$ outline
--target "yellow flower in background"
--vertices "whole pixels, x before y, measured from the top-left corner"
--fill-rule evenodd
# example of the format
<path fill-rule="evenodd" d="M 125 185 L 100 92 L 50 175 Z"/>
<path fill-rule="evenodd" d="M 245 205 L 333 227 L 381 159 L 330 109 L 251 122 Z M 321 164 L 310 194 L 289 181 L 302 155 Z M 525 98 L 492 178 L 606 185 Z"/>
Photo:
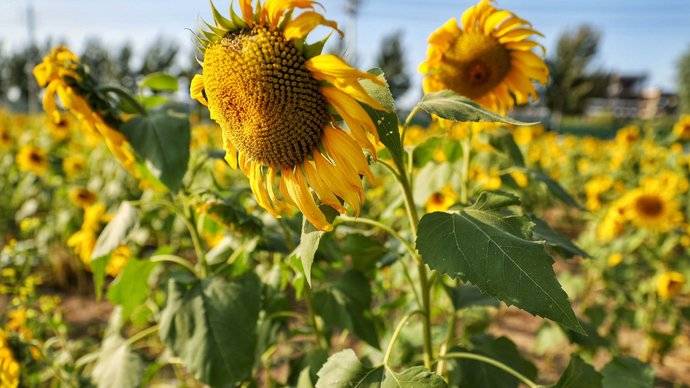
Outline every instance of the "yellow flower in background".
<path fill-rule="evenodd" d="M 658 276 L 656 284 L 657 293 L 661 299 L 667 300 L 675 296 L 681 292 L 686 280 L 684 274 L 674 271 L 665 272 Z"/>
<path fill-rule="evenodd" d="M 426 59 L 420 66 L 420 71 L 424 76 L 424 91 L 428 93 L 448 89 L 474 100 L 489 109 L 502 114 L 506 113 L 516 104 L 524 104 L 538 95 L 532 82 L 546 83 L 548 76 L 548 69 L 542 57 L 534 53 L 532 49 L 544 47 L 530 39 L 539 34 L 529 23 L 509 11 L 496 9 L 491 0 L 482 0 L 463 13 L 460 25 L 454 17 L 430 35 Z"/>
<path fill-rule="evenodd" d="M 446 211 L 457 202 L 458 196 L 451 186 L 446 186 L 439 191 L 432 193 L 427 200 L 425 206 L 427 214 L 428 213 L 440 211 Z"/>
<path fill-rule="evenodd" d="M 683 140 L 690 140 L 690 115 L 683 115 L 675 124 L 673 128 L 673 132 L 678 139 Z"/>
<path fill-rule="evenodd" d="M 71 178 L 77 175 L 82 172 L 85 168 L 86 164 L 86 159 L 82 155 L 78 154 L 71 154 L 66 157 L 63 161 L 62 166 L 64 171 L 67 176 Z"/>
<path fill-rule="evenodd" d="M 14 357 L 7 341 L 7 336 L 4 330 L 0 329 L 0 388 L 15 388 L 19 386 L 20 370 L 20 366 Z"/>
<path fill-rule="evenodd" d="M 69 137 L 72 124 L 70 115 L 64 114 L 57 118 L 48 117 L 47 121 L 49 130 L 51 135 L 56 140 L 60 141 L 65 139 Z"/>
<path fill-rule="evenodd" d="M 640 128 L 634 125 L 629 125 L 618 130 L 615 138 L 615 142 L 620 145 L 630 146 L 637 142 L 640 138 Z"/>
<path fill-rule="evenodd" d="M 516 183 L 518 187 L 523 188 L 527 187 L 529 184 L 529 178 L 526 173 L 520 170 L 516 170 L 509 173 L 512 178 Z"/>
<path fill-rule="evenodd" d="M 95 203 L 97 198 L 95 193 L 90 190 L 86 188 L 80 187 L 75 187 L 70 190 L 68 195 L 71 201 L 75 206 L 83 208 L 87 208 Z"/>
<path fill-rule="evenodd" d="M 485 190 L 498 190 L 501 186 L 502 182 L 497 170 L 491 169 L 487 171 L 477 166 L 472 166 L 470 173 L 470 177 L 472 181 Z"/>
<path fill-rule="evenodd" d="M 79 256 L 84 264 L 89 265 L 91 261 L 91 255 L 93 251 L 101 224 L 105 220 L 106 212 L 105 204 L 100 203 L 96 203 L 84 209 L 84 219 L 80 230 L 73 234 L 67 241 L 67 245 L 74 249 L 75 253 Z"/>
<path fill-rule="evenodd" d="M 626 221 L 626 208 L 625 204 L 617 200 L 606 212 L 604 216 L 598 225 L 596 230 L 597 238 L 600 242 L 609 242 L 619 236 L 623 232 Z"/>
<path fill-rule="evenodd" d="M 383 85 L 383 80 L 373 75 L 353 68 L 336 55 L 324 54 L 312 56 L 304 49 L 306 36 L 320 24 L 337 30 L 337 25 L 314 10 L 313 0 L 292 1 L 270 0 L 253 6 L 251 0 L 240 0 L 242 17 L 225 18 L 213 7 L 215 26 L 199 35 L 203 56 L 202 73 L 194 76 L 190 92 L 193 98 L 209 108 L 211 116 L 220 126 L 227 160 L 231 167 L 240 169 L 249 179 L 251 188 L 259 205 L 276 217 L 287 212 L 292 205 L 299 209 L 310 223 L 324 231 L 332 228 L 318 204 L 326 204 L 341 213 L 346 213 L 345 202 L 353 212 L 357 215 L 365 199 L 361 176 L 373 180 L 364 151 L 375 157 L 376 127 L 360 103 L 364 103 L 376 109 L 383 109 L 379 102 L 368 95 L 359 82 L 365 80 Z M 347 131 L 338 124 L 339 118 L 347 124 Z M 297 8 L 306 10 L 297 15 Z"/>
<path fill-rule="evenodd" d="M 129 247 L 125 245 L 120 245 L 112 251 L 111 255 L 106 267 L 106 273 L 111 276 L 115 278 L 119 274 L 129 261 L 132 257 L 132 253 Z"/>
<path fill-rule="evenodd" d="M 601 195 L 609 191 L 613 186 L 614 182 L 612 178 L 606 175 L 599 175 L 601 176 L 596 176 L 586 182 L 584 188 L 586 196 L 586 204 L 587 209 L 594 211 L 602 207 L 601 199 Z"/>
<path fill-rule="evenodd" d="M 615 252 L 608 257 L 607 261 L 607 265 L 610 267 L 614 267 L 619 265 L 623 260 L 623 255 L 619 252 Z"/>
<path fill-rule="evenodd" d="M 681 225 L 683 221 L 683 216 L 679 208 L 679 204 L 676 199 L 655 190 L 639 189 L 635 189 L 622 198 L 622 202 L 626 208 L 625 212 L 628 219 L 638 227 L 658 232 L 665 232 Z"/>
<path fill-rule="evenodd" d="M 47 155 L 43 149 L 39 147 L 31 145 L 27 145 L 22 147 L 16 157 L 16 161 L 20 170 L 26 172 L 30 172 L 40 176 L 46 173 L 49 167 Z"/>
<path fill-rule="evenodd" d="M 543 125 L 537 125 L 533 126 L 519 126 L 514 129 L 513 134 L 515 142 L 519 145 L 525 146 L 529 144 L 538 138 L 544 133 L 544 129 Z"/>
<path fill-rule="evenodd" d="M 654 175 L 645 177 L 640 180 L 640 187 L 642 187 L 648 191 L 652 191 L 663 192 L 665 196 L 673 197 L 687 192 L 689 187 L 689 183 L 686 177 L 672 170 L 667 169 L 662 171 L 656 171 Z"/>
<path fill-rule="evenodd" d="M 0 126 L 0 147 L 3 148 L 8 148 L 12 146 L 13 144 L 13 139 L 11 134 L 9 130 L 5 127 L 1 125 Z"/>

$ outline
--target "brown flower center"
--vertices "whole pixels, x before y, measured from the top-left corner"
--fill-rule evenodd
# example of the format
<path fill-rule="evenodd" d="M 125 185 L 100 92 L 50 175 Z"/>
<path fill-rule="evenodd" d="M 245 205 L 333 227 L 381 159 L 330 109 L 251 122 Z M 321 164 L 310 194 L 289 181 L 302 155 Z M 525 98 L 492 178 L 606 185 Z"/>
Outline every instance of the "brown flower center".
<path fill-rule="evenodd" d="M 213 119 L 219 122 L 225 134 L 239 151 L 254 160 L 276 167 L 290 167 L 301 163 L 319 143 L 324 127 L 331 121 L 327 103 L 320 91 L 320 84 L 305 67 L 305 59 L 292 42 L 286 40 L 279 31 L 269 31 L 262 27 L 230 34 L 207 48 L 204 61 L 204 86 Z"/>
<path fill-rule="evenodd" d="M 664 208 L 664 203 L 662 199 L 657 196 L 651 195 L 642 195 L 635 201 L 635 206 L 639 213 L 645 216 L 650 217 L 656 217 L 660 216 L 663 212 Z"/>

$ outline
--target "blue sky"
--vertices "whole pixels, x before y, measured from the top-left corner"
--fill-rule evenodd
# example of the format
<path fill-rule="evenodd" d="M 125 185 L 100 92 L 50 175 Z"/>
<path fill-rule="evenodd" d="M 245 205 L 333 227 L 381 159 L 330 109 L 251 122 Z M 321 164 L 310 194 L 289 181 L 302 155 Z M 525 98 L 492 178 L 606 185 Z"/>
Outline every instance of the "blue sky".
<path fill-rule="evenodd" d="M 532 22 L 547 37 L 543 40 L 548 50 L 553 46 L 560 32 L 587 22 L 603 31 L 603 42 L 596 66 L 626 72 L 645 72 L 650 75 L 649 86 L 659 86 L 669 89 L 674 89 L 675 64 L 682 51 L 690 46 L 690 0 L 498 0 L 499 7 L 509 9 Z M 160 35 L 172 37 L 191 47 L 191 34 L 184 28 L 195 28 L 200 17 L 208 18 L 209 13 L 207 0 L 32 0 L 36 10 L 38 39 L 42 40 L 50 36 L 67 40 L 69 44 L 78 48 L 87 37 L 98 36 L 109 45 L 118 46 L 129 40 L 139 49 Z M 416 66 L 424 57 L 426 36 L 439 25 L 452 16 L 459 16 L 466 7 L 473 3 L 468 0 L 366 0 L 357 27 L 357 47 L 364 67 L 371 65 L 381 39 L 385 34 L 398 30 L 404 31 L 406 54 L 411 69 L 416 76 Z M 26 42 L 25 11 L 27 0 L 0 0 L 0 39 L 5 46 L 16 47 Z M 344 0 L 322 0 L 328 16 L 348 26 L 343 9 Z M 220 8 L 226 7 L 228 0 L 214 0 Z"/>

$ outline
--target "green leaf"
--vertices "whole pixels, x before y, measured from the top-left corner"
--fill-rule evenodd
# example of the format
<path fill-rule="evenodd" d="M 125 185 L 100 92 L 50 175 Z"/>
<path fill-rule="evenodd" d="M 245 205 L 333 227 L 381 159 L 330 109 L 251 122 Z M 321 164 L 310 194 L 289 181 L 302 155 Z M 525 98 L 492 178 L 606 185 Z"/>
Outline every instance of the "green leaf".
<path fill-rule="evenodd" d="M 145 161 L 146 166 L 151 172 L 154 177 L 164 184 L 172 191 L 177 191 L 186 172 L 190 150 L 190 125 L 186 116 L 169 110 L 162 110 L 143 116 L 138 116 L 124 124 L 121 129 L 133 147 L 139 157 Z"/>
<path fill-rule="evenodd" d="M 416 366 L 405 370 L 399 373 L 387 371 L 385 379 L 381 385 L 381 388 L 445 388 L 447 385 L 443 378 L 439 375 L 421 366 Z"/>
<path fill-rule="evenodd" d="M 92 255 L 92 259 L 94 259 L 108 255 L 116 248 L 124 243 L 127 236 L 137 223 L 139 215 L 137 210 L 129 201 L 123 201 L 120 205 L 115 215 L 98 237 Z"/>
<path fill-rule="evenodd" d="M 142 361 L 136 354 L 132 352 L 128 344 L 122 337 L 117 334 L 111 334 L 105 338 L 100 349 L 96 363 L 92 372 L 93 379 L 99 388 L 134 388 L 139 386 L 144 369 Z"/>
<path fill-rule="evenodd" d="M 602 372 L 603 378 L 602 382 L 603 388 L 652 388 L 654 384 L 654 370 L 648 365 L 634 358 L 628 357 L 616 357 L 603 368 Z"/>
<path fill-rule="evenodd" d="M 443 286 L 450 298 L 455 310 L 459 310 L 465 308 L 477 306 L 490 306 L 497 307 L 500 302 L 495 298 L 484 293 L 477 287 L 470 284 L 463 284 L 456 287 Z"/>
<path fill-rule="evenodd" d="M 582 387 L 595 388 L 602 388 L 602 375 L 599 373 L 591 366 L 585 362 L 577 355 L 573 355 L 566 369 L 558 381 L 552 388 L 578 388 Z"/>
<path fill-rule="evenodd" d="M 138 221 L 139 215 L 138 210 L 127 201 L 123 201 L 120 205 L 117 212 L 113 218 L 104 229 L 99 236 L 92 252 L 91 267 L 94 279 L 94 284 L 97 298 L 100 299 L 105 278 L 105 271 L 111 252 L 119 246 L 125 243 L 127 237 Z"/>
<path fill-rule="evenodd" d="M 380 103 L 386 110 L 385 112 L 376 110 L 366 105 L 363 106 L 377 127 L 379 138 L 389 151 L 394 161 L 398 167 L 404 167 L 404 161 L 403 157 L 404 153 L 403 146 L 400 139 L 399 122 L 395 109 L 395 101 L 386 82 L 384 87 L 369 80 L 362 80 L 360 83 L 371 97 Z M 376 75 L 385 82 L 385 77 L 381 69 L 375 68 L 368 72 Z"/>
<path fill-rule="evenodd" d="M 374 321 L 367 312 L 370 308 L 372 298 L 370 284 L 366 277 L 358 271 L 348 271 L 336 282 L 330 287 L 319 291 L 314 294 L 315 306 L 318 315 L 322 317 L 328 327 L 349 330 L 373 347 L 380 348 L 379 340 Z"/>
<path fill-rule="evenodd" d="M 533 234 L 535 238 L 545 240 L 547 244 L 553 247 L 558 248 L 571 257 L 576 255 L 583 257 L 590 257 L 588 254 L 576 245 L 567 237 L 552 228 L 544 221 L 532 215 L 530 219 L 534 224 Z"/>
<path fill-rule="evenodd" d="M 153 95 L 149 96 L 144 96 L 139 98 L 140 103 L 148 110 L 151 110 L 162 106 L 168 103 L 169 99 L 163 95 Z"/>
<path fill-rule="evenodd" d="M 148 280 L 149 276 L 158 263 L 144 260 L 130 259 L 122 271 L 111 284 L 107 295 L 109 300 L 113 303 L 121 306 L 122 319 L 128 319 L 131 315 L 146 299 L 151 291 L 148 285 Z"/>
<path fill-rule="evenodd" d="M 140 82 L 140 87 L 145 88 L 151 89 L 155 91 L 170 92 L 175 92 L 178 90 L 179 86 L 177 78 L 171 75 L 164 73 L 160 72 L 156 72 L 148 75 Z"/>
<path fill-rule="evenodd" d="M 206 211 L 212 219 L 225 226 L 233 232 L 242 234 L 255 235 L 260 234 L 263 227 L 261 220 L 250 214 L 241 206 L 230 200 L 217 200 L 209 203 Z"/>
<path fill-rule="evenodd" d="M 230 281 L 217 277 L 206 279 L 187 286 L 173 279 L 169 283 L 167 304 L 161 315 L 160 330 L 160 339 L 171 349 L 174 354 L 181 358 L 188 369 L 197 379 L 212 386 L 229 386 L 250 376 L 254 362 L 257 339 L 256 329 L 261 303 L 261 283 L 254 273 L 249 273 L 240 278 Z"/>
<path fill-rule="evenodd" d="M 425 215 L 420 222 L 417 246 L 425 262 L 433 269 L 474 284 L 487 294 L 494 296 L 508 304 L 515 305 L 531 313 L 557 321 L 574 330 L 583 331 L 571 308 L 567 296 L 556 279 L 552 266 L 553 261 L 544 248 L 543 244 L 523 239 L 499 227 L 501 225 L 486 223 L 476 216 L 483 214 L 486 218 L 495 216 L 488 212 L 474 209 L 471 214 L 464 210 L 454 214 L 438 212 Z"/>
<path fill-rule="evenodd" d="M 536 378 L 537 370 L 530 362 L 521 356 L 515 344 L 506 337 L 494 338 L 490 336 L 485 335 L 472 337 L 473 351 L 501 362 L 509 366 L 531 380 Z M 473 387 L 514 388 L 518 388 L 518 380 L 513 376 L 489 364 L 478 361 L 462 359 L 457 361 L 461 368 L 462 386 Z"/>
<path fill-rule="evenodd" d="M 529 170 L 529 175 L 534 179 L 538 180 L 542 182 L 546 185 L 548 189 L 556 198 L 560 200 L 564 203 L 570 206 L 574 207 L 578 209 L 585 210 L 560 184 L 547 175 L 540 171 Z"/>
<path fill-rule="evenodd" d="M 309 286 L 311 288 L 311 269 L 316 252 L 318 249 L 321 239 L 325 233 L 322 231 L 315 228 L 304 218 L 303 220 L 301 236 L 299 245 L 295 249 L 292 254 L 300 260 L 303 272 Z"/>
<path fill-rule="evenodd" d="M 417 106 L 420 109 L 444 119 L 462 122 L 476 122 L 480 121 L 491 122 L 497 122 L 514 125 L 533 125 L 537 123 L 525 123 L 509 118 L 502 116 L 487 110 L 469 98 L 461 96 L 450 90 L 438 91 L 440 92 L 429 93 L 425 95 Z"/>
<path fill-rule="evenodd" d="M 511 206 L 518 205 L 521 203 L 520 198 L 513 194 L 500 191 L 482 191 L 479 195 L 475 203 L 470 208 L 483 211 L 499 210 Z"/>
<path fill-rule="evenodd" d="M 352 349 L 346 349 L 331 356 L 317 373 L 319 378 L 314 388 L 371 388 L 380 387 L 380 384 L 383 379 L 383 367 L 373 368 L 367 368 L 361 363 Z"/>
<path fill-rule="evenodd" d="M 344 254 L 352 256 L 352 267 L 360 271 L 365 272 L 376 267 L 376 263 L 389 251 L 380 242 L 370 237 L 357 233 L 352 234 L 348 234 L 344 239 L 342 243 L 341 249 Z"/>
<path fill-rule="evenodd" d="M 525 162 L 524 157 L 519 147 L 514 140 L 512 133 L 506 130 L 501 130 L 496 133 L 491 135 L 490 140 L 490 144 L 495 148 L 510 158 L 510 159 L 516 166 L 525 167 Z"/>

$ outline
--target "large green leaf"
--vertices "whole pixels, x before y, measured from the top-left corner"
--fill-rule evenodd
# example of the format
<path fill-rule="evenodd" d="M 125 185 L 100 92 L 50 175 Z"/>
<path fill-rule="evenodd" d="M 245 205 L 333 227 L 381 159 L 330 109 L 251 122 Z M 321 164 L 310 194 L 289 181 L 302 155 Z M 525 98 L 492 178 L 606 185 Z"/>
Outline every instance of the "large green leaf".
<path fill-rule="evenodd" d="M 487 110 L 469 98 L 461 96 L 450 90 L 444 90 L 442 91 L 430 93 L 425 95 L 417 106 L 420 109 L 444 119 L 462 122 L 476 122 L 480 121 L 489 122 L 497 122 L 514 125 L 532 125 L 535 123 L 525 123 L 509 118 L 502 116 Z"/>
<path fill-rule="evenodd" d="M 126 265 L 117 277 L 111 284 L 107 295 L 109 300 L 113 303 L 121 306 L 122 319 L 127 320 L 132 314 L 147 298 L 151 290 L 148 285 L 148 280 L 149 276 L 158 263 L 144 260 L 131 259 Z"/>
<path fill-rule="evenodd" d="M 497 218 L 492 212 L 475 209 L 470 214 L 465 209 L 457 213 L 449 213 L 437 212 L 425 215 L 420 222 L 417 246 L 425 262 L 433 269 L 474 284 L 487 294 L 494 296 L 508 304 L 512 304 L 534 314 L 551 319 L 577 331 L 583 331 L 571 308 L 567 296 L 556 279 L 552 266 L 553 261 L 546 252 L 543 244 L 523 239 L 512 230 L 507 230 L 505 224 L 485 221 Z"/>
<path fill-rule="evenodd" d="M 403 156 L 404 152 L 400 137 L 399 126 L 399 120 L 396 113 L 395 102 L 387 83 L 380 85 L 368 80 L 359 81 L 369 95 L 381 104 L 387 111 L 378 111 L 366 105 L 363 106 L 377 127 L 379 138 L 389 151 L 395 163 L 400 167 L 404 166 L 404 161 Z M 376 75 L 385 82 L 385 77 L 381 69 L 376 68 L 369 71 L 371 73 Z"/>
<path fill-rule="evenodd" d="M 490 336 L 478 336 L 472 338 L 473 347 L 472 352 L 481 354 L 501 362 L 509 366 L 531 380 L 536 378 L 537 370 L 530 362 L 521 356 L 515 344 L 506 337 L 494 338 Z M 473 360 L 462 359 L 458 361 L 461 369 L 462 386 L 472 387 L 517 388 L 519 382 L 515 377 L 489 364 Z"/>
<path fill-rule="evenodd" d="M 616 357 L 603 368 L 602 372 L 603 378 L 602 382 L 603 388 L 652 388 L 654 384 L 654 370 L 648 365 L 634 358 L 628 357 Z"/>
<path fill-rule="evenodd" d="M 132 352 L 129 346 L 125 340 L 117 334 L 110 334 L 104 340 L 98 355 L 97 361 L 92 372 L 92 377 L 98 388 L 134 388 L 139 386 L 144 369 L 143 364 L 139 356 Z"/>
<path fill-rule="evenodd" d="M 212 386 L 228 386 L 249 377 L 254 362 L 257 339 L 256 329 L 261 303 L 261 285 L 259 279 L 252 272 L 240 278 L 230 281 L 218 277 L 202 280 L 187 286 L 173 279 L 169 283 L 167 304 L 162 313 L 160 325 L 160 338 L 171 349 L 174 354 L 181 358 L 188 369 L 197 379 Z"/>
<path fill-rule="evenodd" d="M 190 126 L 187 116 L 166 109 L 150 113 L 144 116 L 138 116 L 124 124 L 121 129 L 138 155 L 146 164 L 152 175 L 172 191 L 176 191 L 180 186 L 182 180 L 187 170 L 190 150 Z"/>
<path fill-rule="evenodd" d="M 582 387 L 595 388 L 602 388 L 602 376 L 590 365 L 585 362 L 577 355 L 573 355 L 566 369 L 558 381 L 552 388 L 578 388 Z"/>

